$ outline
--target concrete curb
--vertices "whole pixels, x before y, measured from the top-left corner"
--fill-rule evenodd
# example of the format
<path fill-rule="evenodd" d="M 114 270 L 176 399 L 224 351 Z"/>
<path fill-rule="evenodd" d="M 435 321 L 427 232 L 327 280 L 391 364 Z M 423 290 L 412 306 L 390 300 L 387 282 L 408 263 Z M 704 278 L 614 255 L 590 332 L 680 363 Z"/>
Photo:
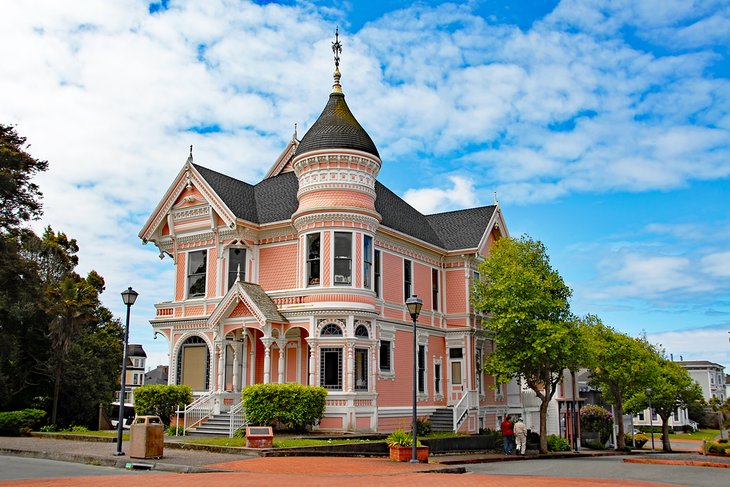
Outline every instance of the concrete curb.
<path fill-rule="evenodd" d="M 184 465 L 169 464 L 162 462 L 151 462 L 140 459 L 131 459 L 127 457 L 121 458 L 110 458 L 101 456 L 73 454 L 60 452 L 38 451 L 24 450 L 4 448 L 0 448 L 0 454 L 11 456 L 45 459 L 64 462 L 113 467 L 123 469 L 131 465 L 131 470 L 136 468 L 160 471 L 183 473 L 200 473 L 223 472 L 230 472 L 230 470 Z"/>

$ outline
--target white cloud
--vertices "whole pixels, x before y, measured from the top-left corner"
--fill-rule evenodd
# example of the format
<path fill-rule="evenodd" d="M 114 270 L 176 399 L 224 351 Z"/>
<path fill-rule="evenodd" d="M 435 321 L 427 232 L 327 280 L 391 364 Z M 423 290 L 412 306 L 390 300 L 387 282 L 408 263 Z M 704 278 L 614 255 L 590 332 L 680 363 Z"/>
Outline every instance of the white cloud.
<path fill-rule="evenodd" d="M 668 356 L 670 353 L 675 361 L 705 360 L 721 364 L 730 368 L 730 349 L 728 345 L 728 325 L 723 326 L 648 333 L 647 338 L 650 343 L 661 344 Z"/>
<path fill-rule="evenodd" d="M 438 213 L 451 210 L 477 206 L 479 203 L 473 182 L 460 176 L 449 176 L 452 186 L 449 188 L 425 188 L 414 190 L 408 190 L 404 195 L 404 199 L 412 206 L 425 214 Z"/>
<path fill-rule="evenodd" d="M 725 251 L 723 252 L 712 253 L 702 257 L 701 261 L 700 261 L 702 269 L 707 273 L 719 277 L 730 277 L 730 251 Z"/>

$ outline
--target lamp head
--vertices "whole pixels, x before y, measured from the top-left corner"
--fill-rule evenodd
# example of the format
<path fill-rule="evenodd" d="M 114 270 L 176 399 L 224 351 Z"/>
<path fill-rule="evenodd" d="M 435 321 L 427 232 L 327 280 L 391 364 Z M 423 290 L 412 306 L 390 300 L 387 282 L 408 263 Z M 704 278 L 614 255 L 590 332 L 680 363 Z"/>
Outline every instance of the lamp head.
<path fill-rule="evenodd" d="M 132 289 L 131 285 L 128 289 L 121 293 L 124 304 L 128 306 L 132 306 L 135 302 L 138 295 L 138 293 Z"/>
<path fill-rule="evenodd" d="M 406 300 L 406 305 L 408 309 L 409 313 L 414 321 L 417 320 L 418 317 L 422 308 L 423 302 L 416 294 Z"/>

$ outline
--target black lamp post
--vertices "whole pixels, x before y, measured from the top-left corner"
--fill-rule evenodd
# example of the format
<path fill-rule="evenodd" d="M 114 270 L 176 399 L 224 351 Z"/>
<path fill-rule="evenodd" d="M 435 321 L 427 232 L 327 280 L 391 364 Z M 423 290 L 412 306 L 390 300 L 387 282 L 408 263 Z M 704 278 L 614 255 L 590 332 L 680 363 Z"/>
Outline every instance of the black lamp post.
<path fill-rule="evenodd" d="M 645 392 L 646 392 L 649 402 L 649 407 L 650 427 L 651 433 L 652 451 L 656 450 L 655 449 L 654 441 L 653 422 L 653 413 L 652 409 L 651 396 L 652 390 L 651 388 L 647 388 Z"/>
<path fill-rule="evenodd" d="M 120 396 L 119 403 L 118 431 L 117 438 L 117 451 L 113 454 L 116 456 L 122 456 L 125 454 L 122 450 L 123 424 L 124 420 L 124 407 L 126 383 L 126 371 L 128 348 L 128 342 L 130 315 L 131 306 L 135 303 L 138 293 L 131 288 L 133 287 L 128 287 L 128 289 L 121 293 L 123 301 L 127 308 L 123 356 Z"/>
<path fill-rule="evenodd" d="M 417 454 L 417 362 L 418 358 L 417 353 L 417 339 L 416 335 L 417 329 L 417 319 L 420 313 L 423 303 L 415 294 L 406 300 L 406 305 L 413 322 L 413 385 L 412 408 L 412 454 L 411 463 L 418 463 Z"/>

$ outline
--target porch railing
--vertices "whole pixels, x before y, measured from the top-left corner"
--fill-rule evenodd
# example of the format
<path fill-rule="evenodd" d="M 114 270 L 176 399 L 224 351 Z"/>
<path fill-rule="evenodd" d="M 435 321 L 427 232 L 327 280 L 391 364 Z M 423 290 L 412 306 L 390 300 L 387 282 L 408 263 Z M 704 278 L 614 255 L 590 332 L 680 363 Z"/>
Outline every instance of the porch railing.
<path fill-rule="evenodd" d="M 239 402 L 230 409 L 229 414 L 229 437 L 233 438 L 236 431 L 245 425 L 247 421 L 244 407 L 243 406 L 243 402 Z"/>
<path fill-rule="evenodd" d="M 458 403 L 453 407 L 453 431 L 456 432 L 467 415 L 470 409 L 478 408 L 478 392 L 475 390 L 465 391 Z"/>
<path fill-rule="evenodd" d="M 183 410 L 177 409 L 177 418 L 179 419 L 180 414 L 183 413 L 183 437 L 188 430 L 200 425 L 204 419 L 206 419 L 212 415 L 214 410 L 216 395 L 212 392 L 210 392 L 202 396 L 201 396 L 188 405 Z"/>

